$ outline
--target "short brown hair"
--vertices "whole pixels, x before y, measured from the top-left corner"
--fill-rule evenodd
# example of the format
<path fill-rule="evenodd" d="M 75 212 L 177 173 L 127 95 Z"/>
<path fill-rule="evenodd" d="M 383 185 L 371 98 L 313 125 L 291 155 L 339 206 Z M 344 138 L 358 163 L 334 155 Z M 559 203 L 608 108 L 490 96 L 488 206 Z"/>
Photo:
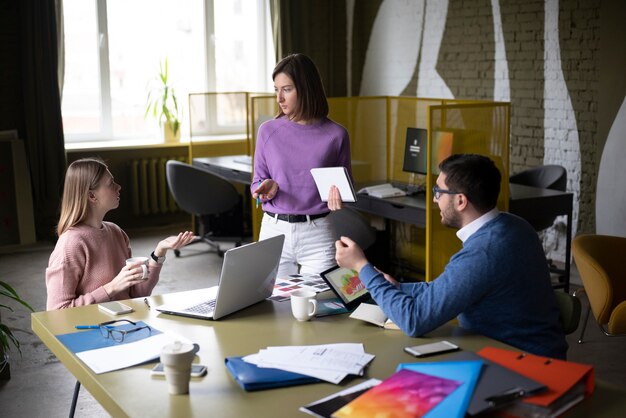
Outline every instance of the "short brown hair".
<path fill-rule="evenodd" d="M 299 53 L 289 55 L 281 60 L 275 67 L 272 74 L 273 81 L 278 74 L 283 73 L 289 77 L 294 83 L 297 93 L 297 108 L 294 115 L 294 120 L 309 120 L 327 117 L 329 110 L 328 103 L 319 71 L 313 61 L 308 56 Z M 284 114 L 281 109 L 278 117 Z"/>
<path fill-rule="evenodd" d="M 449 189 L 459 193 L 463 193 L 467 198 L 481 213 L 485 213 L 492 209 L 496 206 L 500 190 L 501 176 L 500 172 L 492 160 L 486 156 L 474 154 L 453 154 L 439 164 L 440 171 L 446 175 L 445 184 Z"/>
<path fill-rule="evenodd" d="M 101 160 L 97 158 L 83 158 L 75 161 L 68 167 L 65 178 L 63 194 L 61 205 L 61 212 L 57 232 L 59 236 L 68 229 L 84 220 L 88 213 L 88 203 L 89 191 L 97 188 L 102 178 L 108 170 L 107 165 Z"/>

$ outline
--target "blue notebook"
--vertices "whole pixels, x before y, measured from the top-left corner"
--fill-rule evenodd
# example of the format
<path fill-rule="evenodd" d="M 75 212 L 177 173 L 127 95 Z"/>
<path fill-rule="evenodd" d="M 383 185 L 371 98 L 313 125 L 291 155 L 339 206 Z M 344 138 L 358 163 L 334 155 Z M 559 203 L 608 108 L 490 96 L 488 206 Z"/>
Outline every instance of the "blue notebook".
<path fill-rule="evenodd" d="M 312 383 L 320 382 L 319 379 L 309 376 L 273 368 L 262 368 L 250 363 L 245 362 L 241 357 L 229 357 L 225 359 L 226 367 L 232 375 L 237 383 L 246 391 L 251 391 Z"/>
<path fill-rule="evenodd" d="M 70 350 L 74 353 L 78 353 L 84 351 L 125 344 L 141 340 L 154 335 L 161 334 L 161 332 L 152 327 L 149 333 L 146 329 L 135 332 L 126 334 L 122 342 L 117 342 L 110 338 L 104 337 L 99 329 L 79 331 L 60 335 L 56 337 Z M 142 321 L 138 321 L 135 325 L 128 323 L 113 327 L 120 330 L 127 330 L 148 325 Z"/>
<path fill-rule="evenodd" d="M 444 378 L 451 379 L 464 382 L 464 383 L 426 414 L 427 418 L 444 417 L 452 417 L 463 418 L 471 400 L 474 389 L 482 368 L 483 363 L 480 359 L 475 361 L 438 362 L 426 363 L 400 363 L 397 370 L 406 369 Z"/>

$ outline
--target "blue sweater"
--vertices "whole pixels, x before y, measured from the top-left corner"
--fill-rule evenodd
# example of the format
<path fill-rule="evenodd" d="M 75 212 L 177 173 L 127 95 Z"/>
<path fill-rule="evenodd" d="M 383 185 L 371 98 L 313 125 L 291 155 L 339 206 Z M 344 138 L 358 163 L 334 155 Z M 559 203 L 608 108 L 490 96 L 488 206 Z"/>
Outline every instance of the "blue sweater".
<path fill-rule="evenodd" d="M 488 222 L 466 240 L 462 249 L 452 257 L 441 275 L 429 283 L 404 283 L 398 288 L 387 281 L 369 263 L 361 271 L 359 276 L 380 307 L 408 336 L 419 336 L 429 332 L 458 316 L 462 327 L 503 342 L 533 354 L 564 359 L 568 348 L 560 323 L 558 306 L 550 283 L 549 272 L 544 253 L 536 232 L 525 220 L 507 213 L 500 213 L 497 217 Z"/>

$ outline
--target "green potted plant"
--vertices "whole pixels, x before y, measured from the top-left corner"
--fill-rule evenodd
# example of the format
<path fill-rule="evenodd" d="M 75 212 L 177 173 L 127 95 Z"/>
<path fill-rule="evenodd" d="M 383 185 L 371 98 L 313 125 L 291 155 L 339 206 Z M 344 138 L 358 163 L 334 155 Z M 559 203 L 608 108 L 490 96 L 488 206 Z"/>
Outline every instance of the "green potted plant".
<path fill-rule="evenodd" d="M 175 93 L 174 88 L 168 84 L 169 74 L 167 57 L 160 65 L 158 76 L 155 78 L 154 83 L 148 94 L 144 118 L 150 114 L 156 119 L 162 128 L 165 142 L 175 142 L 180 140 L 180 119 L 182 116 Z"/>
<path fill-rule="evenodd" d="M 2 323 L 2 319 L 0 315 L 0 376 L 7 380 L 10 376 L 9 367 L 9 360 L 8 353 L 12 345 L 16 347 L 21 356 L 21 352 L 19 340 L 14 336 L 12 330 L 6 325 Z M 6 298 L 20 303 L 31 311 L 34 311 L 32 307 L 20 297 L 14 289 L 8 284 L 0 280 L 0 314 L 2 308 L 12 311 L 14 310 L 9 306 L 4 304 L 4 299 Z"/>

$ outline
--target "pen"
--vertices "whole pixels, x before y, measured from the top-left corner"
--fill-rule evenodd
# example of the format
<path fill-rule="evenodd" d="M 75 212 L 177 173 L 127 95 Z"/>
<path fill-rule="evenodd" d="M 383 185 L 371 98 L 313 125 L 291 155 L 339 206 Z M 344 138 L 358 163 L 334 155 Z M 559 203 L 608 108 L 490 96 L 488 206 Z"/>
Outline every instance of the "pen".
<path fill-rule="evenodd" d="M 147 299 L 148 298 L 144 298 L 144 302 L 148 308 L 149 309 L 151 309 L 151 307 Z"/>
<path fill-rule="evenodd" d="M 98 329 L 101 327 L 98 325 L 76 325 L 75 328 L 78 329 Z"/>
<path fill-rule="evenodd" d="M 257 195 L 256 202 L 256 208 L 258 208 L 260 203 L 260 199 Z"/>

